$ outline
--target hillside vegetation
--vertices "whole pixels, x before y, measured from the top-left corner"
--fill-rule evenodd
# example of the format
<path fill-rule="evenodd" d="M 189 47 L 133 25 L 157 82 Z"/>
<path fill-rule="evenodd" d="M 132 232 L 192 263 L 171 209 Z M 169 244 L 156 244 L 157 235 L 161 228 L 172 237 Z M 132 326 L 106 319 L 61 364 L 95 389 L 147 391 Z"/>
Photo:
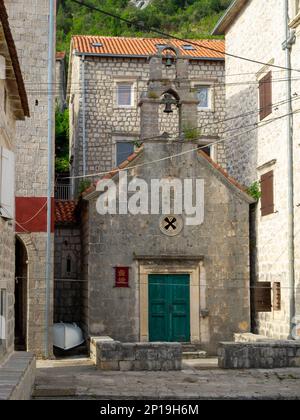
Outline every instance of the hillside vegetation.
<path fill-rule="evenodd" d="M 193 38 L 198 39 L 209 37 L 210 33 L 218 19 L 229 4 L 231 0 L 153 0 L 149 6 L 142 10 L 137 8 L 128 0 L 84 0 L 85 2 L 121 16 L 127 19 L 145 23 L 145 25 L 157 28 L 168 33 L 186 38 Z M 58 0 L 57 33 L 57 49 L 68 51 L 70 43 L 71 36 L 77 34 L 82 34 L 110 36 L 157 36 L 155 33 L 143 32 L 139 30 L 134 26 L 130 26 L 115 19 L 94 11 L 89 10 L 82 5 L 78 5 L 69 0 Z"/>

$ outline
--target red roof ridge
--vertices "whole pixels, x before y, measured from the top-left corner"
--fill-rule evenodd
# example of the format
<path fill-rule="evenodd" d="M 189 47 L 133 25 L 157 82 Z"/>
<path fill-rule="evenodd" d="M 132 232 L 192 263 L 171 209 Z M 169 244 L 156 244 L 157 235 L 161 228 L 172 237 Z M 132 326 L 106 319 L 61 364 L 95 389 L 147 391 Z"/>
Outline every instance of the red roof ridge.
<path fill-rule="evenodd" d="M 230 176 L 226 170 L 220 165 L 214 161 L 211 157 L 207 155 L 204 151 L 200 150 L 197 152 L 204 158 L 217 170 L 232 184 L 239 189 L 244 193 L 248 194 L 247 191 L 247 187 L 244 186 L 237 182 L 234 178 Z"/>
<path fill-rule="evenodd" d="M 71 44 L 73 49 L 79 53 L 103 55 L 116 56 L 126 56 L 143 57 L 153 55 L 157 53 L 157 44 L 170 44 L 180 49 L 181 55 L 191 59 L 225 59 L 225 44 L 224 40 L 216 39 L 190 39 L 184 40 L 147 37 L 116 37 L 96 35 L 73 35 Z M 181 48 L 189 42 L 195 47 L 189 50 Z"/>
<path fill-rule="evenodd" d="M 95 191 L 98 183 L 104 180 L 111 179 L 120 172 L 128 167 L 130 163 L 131 163 L 140 155 L 143 150 L 143 146 L 141 146 L 124 161 L 117 167 L 113 169 L 98 180 L 96 181 L 82 193 L 83 197 Z"/>

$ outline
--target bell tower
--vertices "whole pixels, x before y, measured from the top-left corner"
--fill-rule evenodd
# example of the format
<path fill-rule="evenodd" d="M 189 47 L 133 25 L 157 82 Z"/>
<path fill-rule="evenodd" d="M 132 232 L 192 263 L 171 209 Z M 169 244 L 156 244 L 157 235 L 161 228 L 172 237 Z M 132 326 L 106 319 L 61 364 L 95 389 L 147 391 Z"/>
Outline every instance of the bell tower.
<path fill-rule="evenodd" d="M 192 92 L 191 85 L 189 78 L 189 60 L 181 55 L 179 49 L 170 44 L 160 49 L 158 53 L 150 59 L 150 79 L 149 77 L 147 92 L 142 95 L 139 105 L 141 109 L 141 139 L 153 138 L 161 136 L 159 125 L 159 120 L 162 104 L 164 107 L 164 113 L 169 114 L 173 113 L 174 106 L 178 108 L 178 128 L 179 138 L 184 140 L 185 136 L 185 131 L 197 128 L 197 114 L 198 100 L 195 93 Z M 173 80 L 163 78 L 163 73 L 164 61 L 166 61 L 166 67 L 175 66 L 175 77 Z"/>

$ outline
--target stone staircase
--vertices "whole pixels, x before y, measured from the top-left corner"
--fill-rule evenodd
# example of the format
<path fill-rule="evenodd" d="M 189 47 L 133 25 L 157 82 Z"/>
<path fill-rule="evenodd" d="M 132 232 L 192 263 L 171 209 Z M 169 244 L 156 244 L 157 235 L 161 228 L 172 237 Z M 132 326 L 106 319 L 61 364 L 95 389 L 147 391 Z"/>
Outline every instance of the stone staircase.
<path fill-rule="evenodd" d="M 204 359 L 207 357 L 207 353 L 201 349 L 201 345 L 195 344 L 182 344 L 183 358 L 184 360 L 195 359 Z"/>

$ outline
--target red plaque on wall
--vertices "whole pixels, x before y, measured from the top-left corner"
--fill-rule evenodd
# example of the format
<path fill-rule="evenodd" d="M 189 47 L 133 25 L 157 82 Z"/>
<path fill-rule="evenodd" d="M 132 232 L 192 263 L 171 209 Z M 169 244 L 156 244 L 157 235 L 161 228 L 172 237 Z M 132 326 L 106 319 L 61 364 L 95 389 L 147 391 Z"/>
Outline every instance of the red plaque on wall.
<path fill-rule="evenodd" d="M 129 286 L 129 267 L 115 267 L 115 287 L 120 288 L 128 288 Z"/>

